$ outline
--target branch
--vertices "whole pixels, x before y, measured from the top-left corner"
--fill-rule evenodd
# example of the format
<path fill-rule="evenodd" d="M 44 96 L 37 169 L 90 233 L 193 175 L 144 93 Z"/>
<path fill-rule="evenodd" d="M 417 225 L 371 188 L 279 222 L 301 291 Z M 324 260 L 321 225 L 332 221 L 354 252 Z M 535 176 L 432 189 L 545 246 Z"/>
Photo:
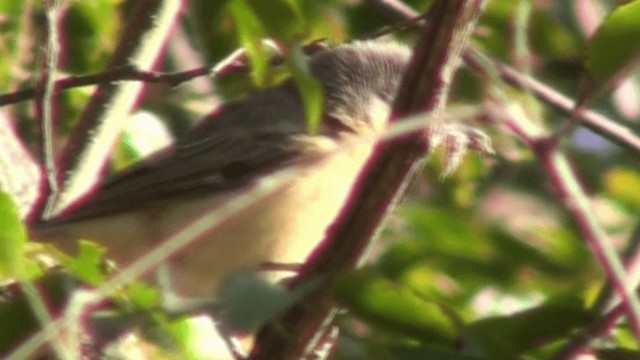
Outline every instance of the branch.
<path fill-rule="evenodd" d="M 625 315 L 625 308 L 621 302 L 610 283 L 606 283 L 599 295 L 592 308 L 599 312 L 606 313 L 598 321 L 592 324 L 580 334 L 563 346 L 555 357 L 558 360 L 566 360 L 575 359 L 579 354 L 583 353 L 593 339 L 604 336 L 612 330 L 621 317 Z M 623 254 L 625 268 L 629 282 L 633 288 L 637 288 L 640 278 L 640 224 L 633 233 L 626 249 Z"/>
<path fill-rule="evenodd" d="M 510 128 L 519 138 L 533 149 L 540 163 L 548 175 L 552 186 L 563 206 L 574 222 L 580 234 L 591 250 L 600 266 L 604 271 L 622 301 L 636 338 L 640 343 L 640 303 L 634 292 L 624 268 L 611 242 L 595 217 L 588 198 L 581 187 L 576 174 L 571 168 L 567 158 L 558 148 L 548 141 L 550 135 L 531 121 L 527 121 L 526 114 L 521 110 L 502 102 L 500 98 L 493 109 L 492 117 Z"/>
<path fill-rule="evenodd" d="M 44 50 L 44 60 L 41 66 L 39 84 L 44 94 L 41 100 L 35 103 L 36 113 L 42 124 L 41 132 L 42 146 L 41 150 L 46 169 L 52 173 L 48 187 L 56 189 L 54 162 L 53 155 L 52 130 L 54 121 L 53 116 L 54 111 L 53 97 L 54 81 L 59 59 L 59 34 L 58 29 L 60 17 L 60 0 L 55 0 L 45 1 L 46 35 L 47 44 Z M 16 272 L 20 281 L 20 286 L 35 317 L 42 328 L 54 321 L 43 298 L 31 281 L 24 266 L 19 266 Z M 75 353 L 67 348 L 58 333 L 50 333 L 50 344 L 56 356 L 62 359 L 70 359 Z M 21 358 L 23 354 L 15 353 L 15 358 Z"/>
<path fill-rule="evenodd" d="M 58 184 L 54 159 L 53 140 L 54 123 L 53 114 L 53 103 L 55 95 L 55 80 L 57 69 L 60 49 L 59 42 L 58 22 L 59 18 L 58 10 L 60 6 L 59 1 L 53 0 L 47 6 L 46 13 L 47 35 L 47 45 L 44 51 L 44 61 L 41 67 L 40 78 L 38 82 L 38 90 L 42 93 L 42 97 L 35 102 L 35 108 L 37 117 L 40 121 L 40 131 L 41 139 L 40 158 L 44 164 L 44 168 L 46 172 L 45 193 L 54 192 L 58 192 Z"/>
<path fill-rule="evenodd" d="M 246 50 L 238 49 L 213 66 L 205 66 L 178 72 L 161 72 L 142 70 L 137 66 L 131 64 L 120 66 L 116 66 L 94 74 L 68 77 L 56 81 L 53 94 L 56 95 L 61 92 L 73 88 L 105 84 L 122 81 L 136 81 L 148 83 L 162 83 L 174 87 L 198 77 L 205 76 L 222 76 L 233 73 L 248 70 Z M 0 107 L 5 105 L 34 99 L 39 100 L 43 95 L 39 89 L 35 87 L 0 95 Z M 305 53 L 312 53 L 319 50 L 319 43 L 313 42 L 304 47 Z M 274 65 L 282 63 L 282 58 L 276 58 L 272 61 Z"/>
<path fill-rule="evenodd" d="M 58 181 L 64 180 L 61 192 L 51 194 L 44 213 L 45 217 L 51 216 L 66 208 L 83 195 L 94 185 L 104 167 L 107 157 L 123 126 L 130 110 L 143 90 L 143 84 L 139 83 L 126 82 L 124 83 L 101 83 L 96 90 L 62 152 L 59 168 L 60 174 Z M 137 2 L 130 19 L 108 68 L 132 67 L 144 69 L 152 67 L 163 50 L 165 42 L 182 7 L 182 0 L 146 0 Z"/>
<path fill-rule="evenodd" d="M 619 309 L 624 309 L 630 318 L 636 337 L 640 340 L 640 316 L 637 298 L 631 289 L 635 288 L 638 282 L 639 254 L 637 250 L 632 252 L 633 256 L 627 259 L 627 276 L 615 251 L 611 248 L 604 232 L 592 214 L 587 198 L 580 187 L 563 154 L 552 151 L 551 147 L 542 146 L 540 139 L 548 136 L 540 129 L 532 129 L 529 125 L 512 119 L 511 128 L 522 140 L 537 151 L 538 157 L 552 179 L 556 191 L 562 195 L 563 203 L 610 280 L 617 294 L 622 298 L 623 306 L 617 307 L 606 315 L 604 320 L 586 330 L 586 334 L 567 345 L 559 357 L 565 359 L 568 354 L 574 354 L 582 347 L 586 346 L 589 339 L 600 334 L 622 313 Z M 476 49 L 469 47 L 462 57 L 471 68 L 482 75 L 499 77 L 512 85 L 530 91 L 540 100 L 568 114 L 582 120 L 582 124 L 610 140 L 635 152 L 640 154 L 640 138 L 629 129 L 596 112 L 584 109 L 579 112 L 575 112 L 575 102 L 552 88 L 496 60 L 492 60 Z M 395 0 L 369 0 L 368 3 L 374 3 L 392 18 L 407 20 L 415 16 L 416 12 Z M 604 291 L 603 299 L 609 298 Z"/>
<path fill-rule="evenodd" d="M 302 359 L 310 357 L 321 341 L 336 312 L 336 308 L 329 290 L 332 279 L 341 271 L 353 268 L 362 262 L 388 212 L 403 193 L 409 181 L 420 167 L 430 140 L 421 132 L 376 145 L 374 154 L 360 175 L 359 180 L 338 218 L 329 230 L 325 240 L 304 265 L 294 285 L 302 283 L 310 278 L 321 279 L 322 284 L 288 312 L 278 323 L 278 328 L 284 328 L 288 334 L 296 334 L 292 337 L 286 337 L 272 325 L 263 328 L 257 338 L 249 359 Z M 405 74 L 391 117 L 393 122 L 403 116 L 423 111 L 435 118 L 446 102 L 450 80 L 459 61 L 459 53 L 468 40 L 468 36 L 483 6 L 483 0 L 443 0 L 435 3 L 430 11 L 428 25 L 424 27 L 421 38 L 416 44 L 413 57 Z"/>
<path fill-rule="evenodd" d="M 218 76 L 243 69 L 246 69 L 246 65 L 242 60 L 245 56 L 244 52 L 238 53 L 234 52 L 231 58 L 226 59 L 212 69 L 208 66 L 196 68 L 180 72 L 175 72 L 169 73 L 141 70 L 131 66 L 125 66 L 106 70 L 99 73 L 81 76 L 74 76 L 61 79 L 55 82 L 55 88 L 53 94 L 56 95 L 62 91 L 74 88 L 121 81 L 137 81 L 149 83 L 163 83 L 172 86 L 176 86 L 200 76 L 213 75 Z M 10 93 L 0 95 L 0 106 L 34 99 L 39 99 L 44 95 L 36 88 L 27 88 L 22 90 Z"/>
<path fill-rule="evenodd" d="M 535 79 L 521 73 L 515 69 L 496 60 L 490 59 L 476 49 L 470 47 L 465 53 L 463 58 L 470 67 L 480 74 L 489 75 L 494 72 L 506 82 L 519 88 L 528 90 L 541 101 L 578 119 L 582 120 L 581 124 L 604 137 L 640 155 L 640 138 L 632 130 L 605 116 L 594 111 L 585 109 L 575 113 L 575 102 L 564 94 Z"/>

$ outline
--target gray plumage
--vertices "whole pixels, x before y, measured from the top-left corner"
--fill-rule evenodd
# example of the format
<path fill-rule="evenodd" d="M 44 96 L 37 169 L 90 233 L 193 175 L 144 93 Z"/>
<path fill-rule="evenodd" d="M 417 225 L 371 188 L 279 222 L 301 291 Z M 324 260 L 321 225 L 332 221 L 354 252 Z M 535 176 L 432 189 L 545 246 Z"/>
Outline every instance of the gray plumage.
<path fill-rule="evenodd" d="M 391 105 L 410 54 L 409 50 L 401 45 L 372 42 L 358 42 L 317 53 L 309 60 L 309 70 L 323 85 L 325 97 L 324 117 L 318 135 L 308 135 L 302 102 L 295 86 L 291 83 L 250 94 L 243 99 L 228 103 L 205 119 L 170 148 L 153 155 L 101 184 L 83 205 L 73 207 L 53 222 L 65 222 L 125 211 L 136 206 L 152 206 L 155 201 L 176 197 L 197 196 L 205 192 L 210 193 L 222 192 L 240 187 L 256 177 L 287 165 L 303 161 L 313 154 L 314 139 L 321 137 L 337 140 L 346 134 L 358 132 L 360 127 L 367 126 L 373 114 L 368 114 L 372 100 L 376 99 Z"/>

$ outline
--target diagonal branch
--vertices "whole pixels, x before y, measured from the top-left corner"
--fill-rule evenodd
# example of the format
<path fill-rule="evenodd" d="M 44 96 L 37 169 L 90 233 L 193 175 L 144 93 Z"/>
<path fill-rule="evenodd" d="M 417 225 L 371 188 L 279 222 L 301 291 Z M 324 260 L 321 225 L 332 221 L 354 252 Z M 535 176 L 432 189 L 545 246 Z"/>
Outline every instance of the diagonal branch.
<path fill-rule="evenodd" d="M 107 157 L 121 130 L 129 112 L 143 89 L 143 84 L 135 82 L 103 83 L 99 85 L 82 115 L 79 122 L 64 149 L 59 164 L 60 173 L 58 181 L 63 181 L 61 192 L 51 194 L 45 210 L 45 217 L 53 215 L 67 207 L 87 192 L 95 183 L 106 162 Z M 182 0 L 146 0 L 137 2 L 117 49 L 108 67 L 113 68 L 128 66 L 144 69 L 151 68 L 163 50 L 163 46 L 182 7 Z"/>
<path fill-rule="evenodd" d="M 555 146 L 549 146 L 549 135 L 546 131 L 527 119 L 522 110 L 517 110 L 516 105 L 508 105 L 500 100 L 496 101 L 493 111 L 493 117 L 504 123 L 508 127 L 524 142 L 532 148 L 549 179 L 554 191 L 586 243 L 590 248 L 596 260 L 611 282 L 616 293 L 620 297 L 638 342 L 640 342 L 640 302 L 633 290 L 634 285 L 630 282 L 623 265 L 604 229 L 596 218 L 587 196 L 579 183 L 577 174 L 573 171 L 565 154 Z"/>
<path fill-rule="evenodd" d="M 581 120 L 581 124 L 611 141 L 640 154 L 640 137 L 628 128 L 611 119 L 595 111 L 584 109 L 578 112 L 575 111 L 575 101 L 560 92 L 537 80 L 521 73 L 515 69 L 496 60 L 490 59 L 485 55 L 481 54 L 478 50 L 470 47 L 464 55 L 464 59 L 468 65 L 479 73 L 485 75 L 495 72 L 506 82 L 514 86 L 529 91 L 540 100 L 549 105 L 571 116 L 575 116 Z"/>
<path fill-rule="evenodd" d="M 298 284 L 312 278 L 320 278 L 323 284 L 290 310 L 283 318 L 279 325 L 291 334 L 296 334 L 295 338 L 286 338 L 271 325 L 261 330 L 249 359 L 302 359 L 310 357 L 317 348 L 331 323 L 337 309 L 328 290 L 331 281 L 339 271 L 352 268 L 361 263 L 387 214 L 403 193 L 407 185 L 419 168 L 429 145 L 429 139 L 421 132 L 378 145 L 374 154 L 360 176 L 359 180 L 342 212 L 330 229 L 326 239 L 305 264 L 296 282 Z M 435 3 L 430 11 L 428 25 L 424 27 L 421 39 L 416 43 L 414 54 L 404 78 L 393 110 L 392 121 L 406 115 L 424 111 L 433 119 L 446 102 L 449 84 L 459 59 L 460 50 L 465 46 L 470 32 L 485 3 L 481 0 L 443 0 Z M 315 305 L 311 308 L 304 304 L 308 302 Z"/>

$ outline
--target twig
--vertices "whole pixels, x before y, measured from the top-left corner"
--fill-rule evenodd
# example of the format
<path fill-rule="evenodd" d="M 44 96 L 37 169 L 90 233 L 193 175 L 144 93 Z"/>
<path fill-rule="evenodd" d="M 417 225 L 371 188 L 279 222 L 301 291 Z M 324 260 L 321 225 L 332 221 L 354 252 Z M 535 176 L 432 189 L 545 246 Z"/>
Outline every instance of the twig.
<path fill-rule="evenodd" d="M 635 229 L 630 238 L 626 243 L 627 245 L 622 255 L 630 284 L 636 289 L 640 283 L 640 224 L 638 224 Z M 619 301 L 610 284 L 604 286 L 595 302 L 594 308 L 599 310 L 601 312 L 607 311 Z"/>
<path fill-rule="evenodd" d="M 46 169 L 52 174 L 48 179 L 48 186 L 52 189 L 57 189 L 57 183 L 55 179 L 55 167 L 52 142 L 53 136 L 53 102 L 54 82 L 59 56 L 59 40 L 58 28 L 60 1 L 56 0 L 45 1 L 45 9 L 47 30 L 46 34 L 47 42 L 38 86 L 42 89 L 43 95 L 42 100 L 35 103 L 36 113 L 41 120 L 42 128 L 41 134 L 42 144 L 41 150 Z M 44 301 L 33 284 L 29 279 L 24 268 L 20 266 L 21 287 L 33 311 L 41 326 L 45 326 L 53 321 Z M 50 333 L 50 343 L 56 355 L 62 359 L 71 359 L 73 354 L 63 343 L 58 333 Z"/>
<path fill-rule="evenodd" d="M 606 334 L 614 327 L 619 318 L 625 315 L 625 309 L 620 302 L 613 289 L 610 283 L 606 283 L 599 295 L 593 306 L 594 312 L 599 313 L 606 313 L 603 318 L 591 325 L 578 336 L 563 346 L 556 356 L 556 360 L 568 360 L 575 359 L 577 355 L 583 352 L 588 346 L 590 341 Z M 640 282 L 640 224 L 633 233 L 627 247 L 624 252 L 623 256 L 625 260 L 625 267 L 631 287 L 636 288 Z"/>
<path fill-rule="evenodd" d="M 622 264 L 606 234 L 595 217 L 588 198 L 580 186 L 575 173 L 571 168 L 565 155 L 555 146 L 548 146 L 547 140 L 549 136 L 546 132 L 526 119 L 522 111 L 519 116 L 513 116 L 513 110 L 508 108 L 500 100 L 496 100 L 493 117 L 498 119 L 510 128 L 526 143 L 534 150 L 540 163 L 548 175 L 553 188 L 585 241 L 590 248 L 600 266 L 604 271 L 622 300 L 638 342 L 640 342 L 640 305 L 626 274 Z"/>
<path fill-rule="evenodd" d="M 229 73 L 247 69 L 247 67 L 244 61 L 245 55 L 244 51 L 237 51 L 213 67 L 205 66 L 179 72 L 171 72 L 171 73 L 140 70 L 132 66 L 123 66 L 110 69 L 94 74 L 79 76 L 73 76 L 57 80 L 55 83 L 54 95 L 64 90 L 74 88 L 127 80 L 132 81 L 137 81 L 149 83 L 163 83 L 172 86 L 177 86 L 198 77 L 210 75 L 222 76 Z M 42 95 L 38 92 L 36 88 L 27 88 L 22 90 L 10 93 L 0 95 L 0 106 L 34 99 L 39 99 Z"/>
<path fill-rule="evenodd" d="M 54 157 L 53 143 L 54 135 L 53 102 L 55 90 L 55 82 L 59 53 L 58 15 L 59 1 L 53 0 L 47 6 L 46 13 L 47 35 L 47 43 L 44 62 L 42 66 L 38 89 L 43 94 L 35 104 L 37 116 L 40 120 L 41 128 L 41 158 L 44 163 L 47 181 L 46 184 L 47 188 L 46 193 L 57 193 L 59 186 Z"/>
<path fill-rule="evenodd" d="M 112 69 L 109 69 L 99 73 L 80 76 L 73 76 L 61 79 L 55 82 L 55 88 L 54 95 L 68 89 L 126 80 L 132 80 L 153 83 L 164 83 L 175 86 L 199 76 L 208 75 L 212 70 L 208 67 L 202 67 L 182 72 L 167 73 L 139 70 L 130 66 L 124 66 Z M 37 88 L 27 88 L 22 90 L 11 93 L 0 95 L 0 106 L 34 99 L 38 99 L 43 95 L 38 93 Z"/>
<path fill-rule="evenodd" d="M 51 194 L 43 217 L 53 216 L 75 202 L 94 185 L 104 167 L 108 155 L 126 121 L 128 113 L 136 101 L 143 88 L 143 84 L 132 82 L 101 83 L 85 108 L 60 157 L 60 173 L 65 177 L 61 191 L 57 194 Z M 110 68 L 132 67 L 144 69 L 151 68 L 163 49 L 163 44 L 167 38 L 182 7 L 182 0 L 142 0 L 137 2 L 130 19 L 109 65 Z"/>
<path fill-rule="evenodd" d="M 576 113 L 575 111 L 575 103 L 572 99 L 539 81 L 530 77 L 526 76 L 509 66 L 501 63 L 496 60 L 489 59 L 486 55 L 482 54 L 476 49 L 470 47 L 465 53 L 463 57 L 466 63 L 472 68 L 481 74 L 487 75 L 495 71 L 504 81 L 520 88 L 528 90 L 540 100 L 549 105 L 570 115 L 575 115 L 577 119 L 581 119 L 581 124 L 606 138 L 639 154 L 640 154 L 640 137 L 628 128 L 611 119 L 594 111 L 584 109 Z"/>

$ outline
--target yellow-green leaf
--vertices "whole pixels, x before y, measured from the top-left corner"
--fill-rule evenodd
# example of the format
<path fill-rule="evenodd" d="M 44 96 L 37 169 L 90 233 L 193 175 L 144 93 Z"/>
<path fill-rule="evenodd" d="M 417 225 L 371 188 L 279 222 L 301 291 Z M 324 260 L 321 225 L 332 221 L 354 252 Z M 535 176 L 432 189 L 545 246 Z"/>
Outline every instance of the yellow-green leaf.
<path fill-rule="evenodd" d="M 82 240 L 78 242 L 78 255 L 74 258 L 70 258 L 63 260 L 64 266 L 75 275 L 91 284 L 96 285 L 100 284 L 105 278 L 105 269 L 103 265 L 106 254 L 106 248 L 91 241 Z"/>
<path fill-rule="evenodd" d="M 595 94 L 602 91 L 614 82 L 627 74 L 640 63 L 640 0 L 635 0 L 615 8 L 602 23 L 591 40 L 586 56 L 586 66 L 589 72 L 590 81 L 582 90 L 580 98 L 583 101 L 590 98 Z"/>
<path fill-rule="evenodd" d="M 21 222 L 18 211 L 11 199 L 6 193 L 0 191 L 0 277 L 21 277 L 22 272 L 23 256 L 27 238 L 25 229 Z"/>
<path fill-rule="evenodd" d="M 287 60 L 288 66 L 292 74 L 295 83 L 303 101 L 308 129 L 311 134 L 316 132 L 322 119 L 324 96 L 321 84 L 307 72 L 304 57 L 302 50 L 299 46 L 295 45 L 291 50 L 290 55 Z"/>
<path fill-rule="evenodd" d="M 260 19 L 246 0 L 233 0 L 228 3 L 228 8 L 234 19 L 239 39 L 241 44 L 247 52 L 252 68 L 252 76 L 256 85 L 261 86 L 265 86 L 269 56 L 262 42 L 266 36 L 266 32 Z"/>
<path fill-rule="evenodd" d="M 640 210 L 640 187 L 637 185 L 640 184 L 640 172 L 631 169 L 623 168 L 614 168 L 606 173 L 604 177 L 604 186 L 608 194 L 609 194 L 614 198 L 634 210 Z"/>
<path fill-rule="evenodd" d="M 460 335 L 459 328 L 460 323 L 455 317 L 453 313 L 442 304 L 425 299 L 409 288 L 398 283 L 393 282 L 370 270 L 362 269 L 341 276 L 335 283 L 333 288 L 335 297 L 357 316 L 384 329 L 394 331 L 420 340 L 426 343 L 438 344 L 444 346 L 453 346 L 459 339 Z"/>

